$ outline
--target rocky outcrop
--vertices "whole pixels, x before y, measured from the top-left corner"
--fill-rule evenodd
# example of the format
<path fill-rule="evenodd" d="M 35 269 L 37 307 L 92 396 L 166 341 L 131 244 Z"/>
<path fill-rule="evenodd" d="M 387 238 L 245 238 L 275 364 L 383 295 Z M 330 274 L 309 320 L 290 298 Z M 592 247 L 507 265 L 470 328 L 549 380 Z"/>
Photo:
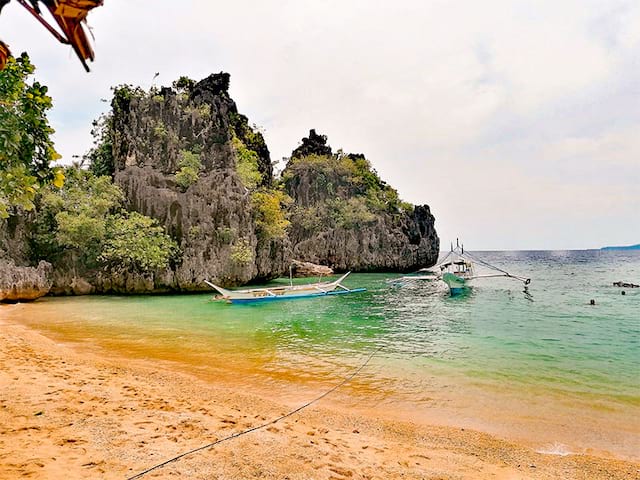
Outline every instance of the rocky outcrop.
<path fill-rule="evenodd" d="M 369 271 L 411 271 L 421 267 L 434 265 L 438 258 L 439 241 L 434 226 L 434 221 L 428 206 L 417 206 L 413 213 L 396 217 L 390 216 L 383 216 L 371 224 L 355 228 L 335 228 L 303 236 L 294 244 L 293 253 L 296 257 L 312 262 L 328 265 L 339 271 L 349 270 L 362 272 Z"/>
<path fill-rule="evenodd" d="M 112 145 L 115 182 L 123 189 L 128 209 L 157 219 L 180 247 L 181 257 L 171 268 L 142 277 L 132 274 L 98 275 L 88 280 L 96 292 L 195 291 L 205 289 L 204 279 L 229 286 L 273 278 L 287 273 L 292 259 L 327 265 L 338 271 L 406 271 L 436 263 L 439 242 L 428 206 L 409 208 L 400 202 L 395 191 L 380 180 L 362 154 L 334 155 L 326 137 L 313 130 L 292 153 L 292 159 L 283 174 L 285 190 L 294 201 L 287 209 L 292 224 L 285 237 L 265 238 L 259 233 L 252 193 L 256 188 L 272 186 L 274 181 L 269 152 L 261 134 L 249 126 L 247 118 L 240 114 L 228 93 L 229 75 L 220 72 L 182 89 L 165 88 L 149 93 L 130 88 L 116 89 L 112 105 Z M 186 186 L 176 180 L 185 152 L 198 158 L 201 164 L 196 180 Z M 243 155 L 255 158 L 260 181 L 250 188 L 239 171 Z M 310 163 L 311 168 L 304 168 L 304 159 L 314 155 L 330 161 Z M 319 224 L 310 229 L 307 224 L 318 220 Z M 346 218 L 334 219 L 336 212 Z"/>
<path fill-rule="evenodd" d="M 323 276 L 330 275 L 334 273 L 333 269 L 324 265 L 320 265 L 309 262 L 305 262 L 297 260 L 292 260 L 291 265 L 291 272 L 292 276 L 297 278 L 306 277 L 310 277 Z"/>
<path fill-rule="evenodd" d="M 125 196 L 125 208 L 156 219 L 179 246 L 179 254 L 166 269 L 146 273 L 103 270 L 95 255 L 92 261 L 66 258 L 68 251 L 51 255 L 55 271 L 49 276 L 46 266 L 22 270 L 17 265 L 29 264 L 29 227 L 25 217 L 13 217 L 7 222 L 0 221 L 0 256 L 15 260 L 3 279 L 8 300 L 36 298 L 50 289 L 53 294 L 128 293 L 206 291 L 205 279 L 227 287 L 287 275 L 293 258 L 301 261 L 293 266 L 297 276 L 327 274 L 331 271 L 406 271 L 432 265 L 437 259 L 439 243 L 429 206 L 412 206 L 400 201 L 397 192 L 381 180 L 362 154 L 333 153 L 326 137 L 312 130 L 294 151 L 281 179 L 274 178 L 269 151 L 260 132 L 239 112 L 228 92 L 230 75 L 220 72 L 197 82 L 182 78 L 171 88 L 152 89 L 149 93 L 127 85 L 115 88 L 111 115 L 108 119 L 108 141 L 101 145 L 100 174 L 110 174 Z"/>
<path fill-rule="evenodd" d="M 51 271 L 51 264 L 42 261 L 38 264 L 37 268 L 16 266 L 14 262 L 10 260 L 0 260 L 0 302 L 9 302 L 32 301 L 45 295 L 49 292 L 52 284 L 50 277 Z"/>
<path fill-rule="evenodd" d="M 333 154 L 326 143 L 327 138 L 311 130 L 310 134 L 294 152 L 283 174 L 285 189 L 293 200 L 290 235 L 294 257 L 306 261 L 327 265 L 339 271 L 408 271 L 433 265 L 438 260 L 439 240 L 434 226 L 435 220 L 427 205 L 415 207 L 400 200 L 395 190 L 382 181 L 362 154 Z"/>
<path fill-rule="evenodd" d="M 178 243 L 182 253 L 180 263 L 172 267 L 173 275 L 161 275 L 169 284 L 163 287 L 175 290 L 200 290 L 206 287 L 203 280 L 213 280 L 223 285 L 241 284 L 257 278 L 274 278 L 288 269 L 288 243 L 286 239 L 262 241 L 257 237 L 250 193 L 237 172 L 237 153 L 233 146 L 234 137 L 255 154 L 262 184 L 269 185 L 272 180 L 272 168 L 268 149 L 261 135 L 249 128 L 247 118 L 238 113 L 235 103 L 228 95 L 229 75 L 221 73 L 209 77 L 196 84 L 187 92 L 178 92 L 164 87 L 157 96 L 116 94 L 113 103 L 113 146 L 115 165 L 114 181 L 124 190 L 128 208 L 158 220 Z M 197 180 L 185 190 L 176 184 L 175 175 L 179 169 L 181 153 L 186 151 L 197 154 L 202 164 Z"/>

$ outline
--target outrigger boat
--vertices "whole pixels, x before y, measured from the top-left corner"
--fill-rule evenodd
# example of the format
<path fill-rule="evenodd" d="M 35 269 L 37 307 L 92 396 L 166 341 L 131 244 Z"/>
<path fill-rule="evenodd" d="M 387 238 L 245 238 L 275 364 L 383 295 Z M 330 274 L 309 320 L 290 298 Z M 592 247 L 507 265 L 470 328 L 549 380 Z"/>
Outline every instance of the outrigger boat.
<path fill-rule="evenodd" d="M 469 282 L 475 279 L 481 278 L 502 277 L 512 278 L 523 282 L 524 286 L 524 292 L 528 299 L 531 297 L 527 289 L 531 279 L 512 274 L 506 271 L 475 257 L 464 251 L 464 246 L 461 247 L 457 239 L 455 248 L 451 244 L 451 251 L 434 266 L 419 270 L 416 275 L 402 277 L 402 280 L 407 280 L 438 279 L 444 282 L 448 286 L 452 296 L 463 293 L 471 287 Z M 491 273 L 481 274 L 476 273 L 476 263 L 489 271 Z"/>
<path fill-rule="evenodd" d="M 265 302 L 281 300 L 309 298 L 356 293 L 366 291 L 366 288 L 360 288 L 350 289 L 342 285 L 342 281 L 351 273 L 349 272 L 336 280 L 329 282 L 319 282 L 310 284 L 281 286 L 251 289 L 231 290 L 225 289 L 205 280 L 205 283 L 214 289 L 219 293 L 218 299 L 224 300 L 228 303 L 240 304 L 247 303 Z"/>

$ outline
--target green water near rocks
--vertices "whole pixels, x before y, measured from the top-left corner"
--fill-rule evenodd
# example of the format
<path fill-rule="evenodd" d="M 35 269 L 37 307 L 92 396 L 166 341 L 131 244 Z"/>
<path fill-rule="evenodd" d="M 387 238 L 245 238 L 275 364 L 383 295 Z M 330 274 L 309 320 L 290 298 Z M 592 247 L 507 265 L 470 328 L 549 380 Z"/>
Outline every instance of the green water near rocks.
<path fill-rule="evenodd" d="M 174 366 L 208 377 L 220 379 L 290 401 L 302 400 L 349 375 L 375 349 L 382 347 L 370 364 L 343 394 L 344 402 L 391 411 L 403 418 L 472 427 L 510 437 L 532 440 L 536 444 L 559 442 L 583 449 L 593 448 L 632 458 L 640 457 L 640 289 L 612 287 L 613 280 L 640 283 L 640 252 L 598 251 L 574 251 L 566 252 L 478 252 L 476 256 L 533 280 L 530 289 L 534 301 L 526 300 L 520 283 L 504 278 L 476 280 L 470 294 L 453 298 L 439 282 L 409 282 L 400 287 L 387 282 L 398 275 L 352 274 L 345 283 L 352 287 L 367 287 L 366 293 L 334 297 L 237 306 L 210 301 L 210 295 L 58 298 L 45 298 L 33 304 L 4 308 L 2 312 L 59 340 L 130 357 L 172 362 Z"/>

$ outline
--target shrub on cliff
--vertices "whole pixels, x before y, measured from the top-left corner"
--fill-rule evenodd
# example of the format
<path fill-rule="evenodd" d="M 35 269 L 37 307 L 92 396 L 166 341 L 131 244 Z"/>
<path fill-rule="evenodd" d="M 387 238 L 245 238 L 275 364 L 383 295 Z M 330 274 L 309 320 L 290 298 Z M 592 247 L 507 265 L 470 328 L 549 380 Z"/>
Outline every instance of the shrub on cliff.
<path fill-rule="evenodd" d="M 412 210 L 413 206 L 400 200 L 397 191 L 381 180 L 377 173 L 371 166 L 368 160 L 362 154 L 347 154 L 340 151 L 333 156 L 312 154 L 305 157 L 292 158 L 282 174 L 282 181 L 287 192 L 300 204 L 306 207 L 339 199 L 346 201 L 352 198 L 360 198 L 357 208 L 362 212 L 361 203 L 373 214 L 384 213 L 396 213 Z"/>
<path fill-rule="evenodd" d="M 236 243 L 231 246 L 231 252 L 229 257 L 232 263 L 238 265 L 248 265 L 254 261 L 254 251 L 251 246 L 249 242 L 246 238 L 240 238 Z"/>
<path fill-rule="evenodd" d="M 242 183 L 249 190 L 254 190 L 262 181 L 262 175 L 259 169 L 259 157 L 257 153 L 249 148 L 237 137 L 233 135 L 232 140 L 232 145 L 236 158 L 236 169 Z"/>
<path fill-rule="evenodd" d="M 26 210 L 34 209 L 34 200 L 41 185 L 50 184 L 60 188 L 65 180 L 61 168 L 51 168 L 49 163 L 61 157 L 54 150 L 51 134 L 55 131 L 50 127 L 46 114 L 52 106 L 51 98 L 47 94 L 47 88 L 36 81 L 30 82 L 29 78 L 35 69 L 25 52 L 19 58 L 9 58 L 4 70 L 0 71 L 0 218 L 7 218 L 12 207 L 20 207 Z"/>
<path fill-rule="evenodd" d="M 375 222 L 377 216 L 371 211 L 362 197 L 353 197 L 346 200 L 338 198 L 328 202 L 329 209 L 329 213 L 333 221 L 335 226 L 347 229 L 352 229 L 364 226 Z"/>
<path fill-rule="evenodd" d="M 112 132 L 113 116 L 110 114 L 100 115 L 98 119 L 93 121 L 91 133 L 94 139 L 92 148 L 84 155 L 83 159 L 88 162 L 90 170 L 97 176 L 113 176 L 115 171 L 115 165 L 113 155 L 113 145 Z"/>
<path fill-rule="evenodd" d="M 180 158 L 178 162 L 179 170 L 176 172 L 175 177 L 176 182 L 180 188 L 184 191 L 198 180 L 200 171 L 202 167 L 202 164 L 200 160 L 199 154 L 186 150 L 182 150 L 180 153 Z"/>
<path fill-rule="evenodd" d="M 286 234 L 286 230 L 290 223 L 283 208 L 291 203 L 292 199 L 281 190 L 267 189 L 263 189 L 252 194 L 252 203 L 254 210 L 254 217 L 258 236 L 260 239 L 267 240 L 275 238 L 283 238 Z"/>

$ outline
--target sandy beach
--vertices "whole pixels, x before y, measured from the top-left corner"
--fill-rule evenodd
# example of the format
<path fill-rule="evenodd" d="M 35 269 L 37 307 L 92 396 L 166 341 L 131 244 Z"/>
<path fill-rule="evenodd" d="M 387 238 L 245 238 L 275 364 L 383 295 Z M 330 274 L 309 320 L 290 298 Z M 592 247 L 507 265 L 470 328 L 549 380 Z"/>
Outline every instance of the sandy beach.
<path fill-rule="evenodd" d="M 173 457 L 236 433 L 268 422 L 290 411 L 291 407 L 224 387 L 150 362 L 104 358 L 57 343 L 35 331 L 0 319 L 0 478 L 79 478 L 126 479 Z M 628 479 L 640 477 L 640 464 L 586 455 L 553 456 L 536 453 L 527 447 L 468 430 L 440 427 L 427 427 L 389 421 L 381 415 L 350 414 L 331 408 L 329 397 L 273 425 L 205 449 L 146 474 L 141 478 L 254 479 L 460 479 L 485 478 L 508 479 Z"/>

